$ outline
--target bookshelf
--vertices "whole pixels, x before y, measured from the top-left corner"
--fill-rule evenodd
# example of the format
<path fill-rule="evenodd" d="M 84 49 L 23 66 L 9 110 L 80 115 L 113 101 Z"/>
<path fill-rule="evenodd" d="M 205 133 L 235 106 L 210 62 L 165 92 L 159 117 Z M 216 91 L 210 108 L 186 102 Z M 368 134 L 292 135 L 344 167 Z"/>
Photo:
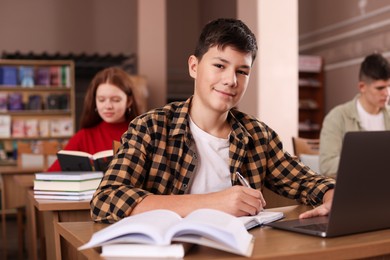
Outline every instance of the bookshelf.
<path fill-rule="evenodd" d="M 0 165 L 14 164 L 23 167 L 36 167 L 45 169 L 52 161 L 48 162 L 50 155 L 52 160 L 57 150 L 61 149 L 66 142 L 75 133 L 75 83 L 74 62 L 70 60 L 14 60 L 0 59 Z"/>
<path fill-rule="evenodd" d="M 317 139 L 319 138 L 321 128 L 324 115 L 324 82 L 323 61 L 320 56 L 300 55 L 299 58 L 299 137 Z"/>

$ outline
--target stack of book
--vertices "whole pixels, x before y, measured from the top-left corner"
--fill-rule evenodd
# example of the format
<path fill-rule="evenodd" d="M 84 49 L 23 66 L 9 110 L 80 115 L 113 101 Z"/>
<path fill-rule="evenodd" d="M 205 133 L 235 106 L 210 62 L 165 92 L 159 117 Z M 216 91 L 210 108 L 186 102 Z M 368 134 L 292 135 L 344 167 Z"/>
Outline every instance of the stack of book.
<path fill-rule="evenodd" d="M 81 172 L 44 172 L 35 174 L 34 187 L 34 197 L 37 199 L 72 200 L 78 201 L 83 200 L 91 200 L 93 194 L 99 185 L 103 176 L 103 172 L 95 171 L 92 172 L 85 171 Z"/>

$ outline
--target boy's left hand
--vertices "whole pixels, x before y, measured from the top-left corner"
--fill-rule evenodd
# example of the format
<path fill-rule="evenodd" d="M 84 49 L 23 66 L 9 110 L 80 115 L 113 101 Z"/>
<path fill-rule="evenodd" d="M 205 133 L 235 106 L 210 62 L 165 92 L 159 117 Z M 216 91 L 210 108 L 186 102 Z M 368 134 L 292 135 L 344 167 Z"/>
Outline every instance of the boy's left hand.
<path fill-rule="evenodd" d="M 305 212 L 299 215 L 299 218 L 308 218 L 320 216 L 325 216 L 329 214 L 331 208 L 333 197 L 334 190 L 332 189 L 330 190 L 328 190 L 324 195 L 323 199 L 323 203 L 319 206 L 311 210 Z"/>

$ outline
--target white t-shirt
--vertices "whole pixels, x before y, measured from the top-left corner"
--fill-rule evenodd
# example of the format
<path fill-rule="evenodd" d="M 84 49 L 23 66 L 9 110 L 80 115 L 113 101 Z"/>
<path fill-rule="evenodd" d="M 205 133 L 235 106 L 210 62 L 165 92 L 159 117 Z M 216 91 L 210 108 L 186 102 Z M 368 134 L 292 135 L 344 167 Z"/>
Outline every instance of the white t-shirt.
<path fill-rule="evenodd" d="M 229 143 L 228 139 L 219 138 L 209 134 L 201 129 L 190 119 L 190 128 L 194 139 L 199 162 L 197 166 L 195 176 L 191 183 L 190 192 L 192 194 L 200 194 L 220 191 L 232 186 L 229 168 Z"/>
<path fill-rule="evenodd" d="M 376 115 L 370 114 L 364 109 L 359 100 L 357 102 L 357 109 L 360 120 L 361 125 L 364 130 L 369 131 L 380 131 L 385 130 L 384 116 L 382 111 Z"/>

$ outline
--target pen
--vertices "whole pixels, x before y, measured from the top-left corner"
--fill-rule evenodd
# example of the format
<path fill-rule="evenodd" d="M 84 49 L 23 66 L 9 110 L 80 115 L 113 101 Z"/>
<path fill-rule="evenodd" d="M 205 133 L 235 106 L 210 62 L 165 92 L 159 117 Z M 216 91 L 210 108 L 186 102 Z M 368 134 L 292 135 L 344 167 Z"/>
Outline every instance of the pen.
<path fill-rule="evenodd" d="M 251 187 L 245 178 L 237 171 L 236 174 L 240 183 L 242 184 L 240 185 L 244 185 L 243 186 L 251 188 Z M 264 211 L 264 209 L 263 207 L 260 211 L 260 212 Z"/>
<path fill-rule="evenodd" d="M 243 176 L 237 171 L 236 174 L 240 183 L 244 186 L 247 187 L 251 188 L 249 184 Z"/>

